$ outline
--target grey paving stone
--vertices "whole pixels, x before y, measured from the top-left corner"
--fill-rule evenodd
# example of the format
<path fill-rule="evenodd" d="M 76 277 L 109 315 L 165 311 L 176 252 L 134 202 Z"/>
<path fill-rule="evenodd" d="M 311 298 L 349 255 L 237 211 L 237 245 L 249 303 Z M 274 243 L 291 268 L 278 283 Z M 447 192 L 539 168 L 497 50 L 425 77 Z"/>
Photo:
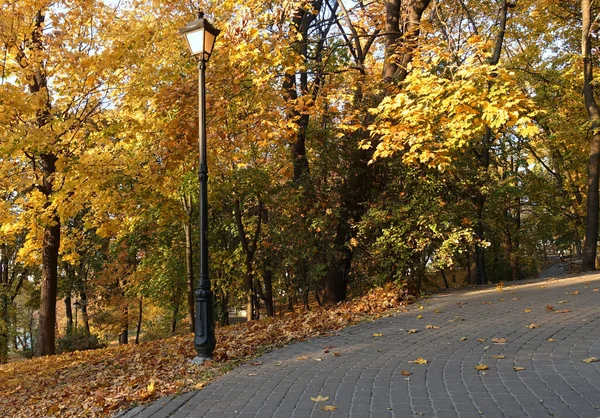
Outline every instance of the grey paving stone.
<path fill-rule="evenodd" d="M 327 337 L 321 337 L 279 349 L 261 357 L 262 367 L 240 366 L 200 391 L 160 400 L 151 405 L 122 412 L 119 418 L 204 417 L 234 418 L 349 417 L 355 418 L 410 417 L 468 418 L 473 417 L 600 417 L 600 367 L 598 363 L 584 364 L 582 358 L 600 355 L 600 317 L 598 309 L 598 294 L 591 291 L 600 286 L 600 274 L 543 282 L 535 281 L 515 283 L 499 293 L 492 287 L 475 290 L 461 290 L 433 296 L 422 301 L 423 311 L 415 306 L 386 318 L 353 326 Z M 546 307 L 565 299 L 573 299 L 571 304 L 564 304 L 573 311 L 559 316 L 546 311 Z M 326 357 L 322 348 L 328 345 L 343 353 L 341 357 Z M 323 358 L 321 362 L 297 361 L 301 355 Z M 317 404 L 309 399 L 318 395 L 330 397 L 327 402 Z M 488 364 L 489 369 L 483 373 L 473 368 L 478 363 Z M 418 356 L 430 360 L 426 365 L 411 364 Z M 540 328 L 531 330 L 525 327 L 534 319 L 541 324 Z M 507 344 L 492 344 L 491 338 L 508 338 Z M 320 409 L 324 405 L 335 405 L 338 409 L 331 412 Z M 425 323 L 441 326 L 435 330 L 425 330 Z M 512 369 L 515 364 L 527 369 L 518 373 Z M 409 335 L 403 330 L 415 328 L 420 331 Z M 579 291 L 578 296 L 566 296 L 565 292 Z M 401 370 L 412 371 L 412 376 L 402 376 Z M 495 354 L 503 354 L 505 359 L 492 359 Z M 383 333 L 383 337 L 372 338 L 374 332 Z M 539 314 L 525 314 L 525 307 Z M 416 314 L 423 314 L 423 320 L 416 320 Z M 547 342 L 551 336 L 556 342 Z"/>

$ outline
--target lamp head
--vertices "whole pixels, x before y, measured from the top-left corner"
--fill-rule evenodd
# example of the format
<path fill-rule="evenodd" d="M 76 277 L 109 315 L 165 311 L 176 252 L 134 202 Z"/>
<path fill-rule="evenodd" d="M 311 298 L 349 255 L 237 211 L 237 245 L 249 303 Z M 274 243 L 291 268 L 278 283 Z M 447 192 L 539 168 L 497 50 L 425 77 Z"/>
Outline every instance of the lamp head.
<path fill-rule="evenodd" d="M 192 54 L 200 60 L 207 62 L 211 55 L 216 38 L 220 32 L 220 30 L 211 25 L 209 21 L 205 18 L 203 12 L 199 12 L 197 19 L 189 23 L 183 28 L 180 29 L 180 33 L 185 36 Z"/>

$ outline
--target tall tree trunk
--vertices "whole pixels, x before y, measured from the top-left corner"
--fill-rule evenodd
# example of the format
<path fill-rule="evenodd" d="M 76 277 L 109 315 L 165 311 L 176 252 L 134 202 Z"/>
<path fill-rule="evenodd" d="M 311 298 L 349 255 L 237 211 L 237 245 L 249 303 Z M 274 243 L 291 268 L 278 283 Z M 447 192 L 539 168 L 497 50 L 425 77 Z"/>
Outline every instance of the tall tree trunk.
<path fill-rule="evenodd" d="M 448 283 L 446 275 L 443 269 L 440 269 L 441 276 L 442 276 L 445 288 L 445 289 L 449 289 L 449 283 Z"/>
<path fill-rule="evenodd" d="M 0 303 L 0 364 L 4 364 L 8 362 L 8 355 L 9 349 L 8 345 L 9 341 L 9 334 L 10 324 L 8 304 L 8 297 L 2 293 Z"/>
<path fill-rule="evenodd" d="M 127 302 L 123 301 L 121 308 L 121 312 L 119 320 L 120 324 L 119 331 L 119 345 L 129 344 L 129 307 L 127 306 Z"/>
<path fill-rule="evenodd" d="M 3 244 L 0 249 L 1 250 L 0 255 L 0 364 L 8 363 L 8 348 L 10 324 L 9 305 L 9 299 L 8 295 L 10 286 L 9 275 L 9 260 L 7 254 L 7 249 L 5 244 Z"/>
<path fill-rule="evenodd" d="M 592 271 L 596 269 L 595 265 L 597 248 L 599 215 L 599 176 L 600 154 L 600 114 L 597 103 L 594 97 L 593 78 L 592 33 L 593 33 L 592 20 L 591 0 L 581 0 L 582 14 L 582 50 L 584 81 L 583 92 L 585 105 L 591 124 L 590 128 L 591 134 L 589 158 L 587 166 L 587 207 L 585 236 L 582 267 L 582 271 Z"/>
<path fill-rule="evenodd" d="M 234 204 L 234 215 L 235 221 L 243 251 L 245 255 L 245 267 L 246 269 L 244 281 L 244 289 L 247 299 L 246 303 L 247 317 L 248 321 L 256 319 L 254 313 L 254 296 L 255 290 L 254 285 L 253 270 L 254 256 L 257 250 L 258 240 L 260 236 L 263 216 L 263 207 L 262 200 L 258 199 L 257 216 L 257 225 L 251 240 L 248 240 L 243 223 L 242 216 L 240 199 L 236 197 Z"/>
<path fill-rule="evenodd" d="M 328 263 L 328 267 L 325 280 L 325 285 L 323 291 L 323 304 L 330 305 L 337 303 L 346 299 L 347 293 L 348 277 L 351 265 L 353 252 L 348 247 L 346 243 L 349 238 L 349 224 L 343 217 L 336 227 L 336 233 L 334 243 L 334 250 Z"/>
<path fill-rule="evenodd" d="M 306 154 L 306 137 L 309 120 L 309 113 L 301 113 L 295 107 L 291 107 L 289 117 L 297 126 L 295 141 L 291 146 L 293 167 L 294 167 L 293 176 L 295 182 L 298 182 L 306 178 L 309 174 L 309 166 Z M 322 0 L 316 0 L 311 2 L 311 8 L 303 7 L 297 9 L 294 13 L 292 21 L 292 25 L 301 37 L 296 41 L 292 43 L 292 47 L 295 53 L 302 57 L 306 63 L 308 60 L 308 42 L 309 36 L 308 32 L 312 23 L 317 17 L 318 13 L 313 13 L 313 10 L 319 11 L 322 5 Z M 303 96 L 310 94 L 313 99 L 315 98 L 319 87 L 319 83 L 315 83 L 313 92 L 309 92 L 308 83 L 308 75 L 307 70 L 299 74 L 291 73 L 293 74 L 285 73 L 283 81 L 283 91 L 287 100 L 292 102 L 298 99 L 298 77 L 300 82 L 300 95 Z"/>
<path fill-rule="evenodd" d="M 122 298 L 120 302 L 120 319 L 119 317 L 120 324 L 119 341 L 119 345 L 123 345 L 128 344 L 128 302 L 125 296 L 124 292 L 122 292 Z"/>
<path fill-rule="evenodd" d="M 341 193 L 343 197 L 342 208 L 337 221 L 333 252 L 330 257 L 324 282 L 323 303 L 330 305 L 346 299 L 349 276 L 353 258 L 348 242 L 354 235 L 350 224 L 359 220 L 368 208 L 365 204 L 374 193 L 373 169 L 367 165 L 371 158 L 371 151 L 355 149 L 350 155 L 348 178 Z M 420 20 L 431 0 L 386 0 L 386 58 L 381 79 L 395 87 L 406 78 L 420 34 Z M 363 69 L 366 52 L 361 48 L 360 43 L 356 43 L 353 55 L 357 61 L 356 66 Z M 358 88 L 355 97 L 355 106 L 364 106 L 362 89 Z M 356 144 L 368 136 L 368 131 L 364 129 L 358 131 L 355 136 Z M 368 126 L 372 120 L 370 115 L 363 125 Z M 382 96 L 375 98 L 377 102 L 383 100 Z M 354 30 L 353 37 L 359 39 Z M 370 107 L 377 106 L 370 103 Z"/>
<path fill-rule="evenodd" d="M 143 316 L 143 298 L 144 297 L 140 296 L 138 308 L 138 317 L 136 331 L 135 344 L 139 344 L 139 339 L 141 331 L 141 328 Z"/>
<path fill-rule="evenodd" d="M 221 289 L 220 294 L 221 298 L 220 296 L 221 301 L 220 305 L 221 307 L 219 320 L 220 324 L 220 326 L 225 326 L 230 324 L 229 315 L 228 301 L 228 297 Z"/>
<path fill-rule="evenodd" d="M 259 297 L 257 288 L 255 286 L 253 293 L 252 292 L 253 300 L 253 304 L 254 308 L 253 319 L 258 320 L 260 319 L 260 299 Z"/>
<path fill-rule="evenodd" d="M 87 295 L 85 291 L 81 291 L 80 294 L 81 315 L 82 319 L 82 325 L 85 335 L 89 337 L 90 335 L 90 328 L 87 307 L 88 300 Z"/>
<path fill-rule="evenodd" d="M 170 333 L 173 334 L 176 332 L 177 320 L 177 319 L 179 312 L 179 303 L 175 303 L 173 307 L 172 317 L 171 320 Z"/>
<path fill-rule="evenodd" d="M 67 335 L 71 335 L 73 331 L 73 315 L 71 301 L 71 295 L 67 295 L 64 300 L 65 306 L 65 312 L 67 320 L 66 329 L 66 333 Z"/>
<path fill-rule="evenodd" d="M 264 269 L 263 273 L 264 275 L 263 279 L 265 288 L 264 292 L 261 296 L 265 305 L 266 313 L 268 317 L 272 317 L 275 315 L 273 301 L 272 271 L 271 267 L 269 262 L 265 261 L 264 264 Z"/>
<path fill-rule="evenodd" d="M 43 356 L 55 354 L 56 310 L 58 258 L 60 243 L 60 217 L 54 212 L 47 217 L 49 223 L 44 226 L 42 245 L 42 275 L 37 346 L 37 355 Z M 41 183 L 36 186 L 46 198 L 45 210 L 50 210 L 56 168 L 57 156 L 51 152 L 44 152 L 39 155 L 39 165 L 41 169 Z M 29 79 L 29 90 L 33 95 L 47 90 L 47 79 L 42 63 L 38 62 L 33 66 L 31 75 Z M 43 11 L 39 10 L 36 14 L 31 35 L 31 50 L 38 52 L 43 50 L 43 31 L 45 17 Z M 36 123 L 39 128 L 49 124 L 51 104 L 48 97 L 43 106 L 37 113 Z M 25 60 L 21 65 L 26 66 L 30 65 Z"/>
<path fill-rule="evenodd" d="M 39 319 L 37 349 L 37 355 L 42 356 L 55 354 L 56 303 L 58 275 L 57 276 L 58 262 L 58 257 L 60 245 L 60 222 L 57 216 L 53 219 L 55 225 L 45 227 L 42 246 L 42 275 Z"/>
<path fill-rule="evenodd" d="M 195 287 L 194 278 L 193 255 L 192 228 L 193 207 L 192 204 L 191 195 L 183 195 L 182 200 L 183 206 L 186 213 L 186 219 L 184 223 L 184 228 L 186 248 L 186 266 L 187 288 L 187 296 L 188 314 L 191 332 L 195 332 Z"/>
<path fill-rule="evenodd" d="M 246 293 L 246 302 L 247 320 L 250 321 L 256 319 L 254 312 L 254 297 L 253 278 L 252 273 L 247 270 L 246 275 L 244 279 L 244 285 Z M 248 265 L 246 268 L 248 269 Z"/>

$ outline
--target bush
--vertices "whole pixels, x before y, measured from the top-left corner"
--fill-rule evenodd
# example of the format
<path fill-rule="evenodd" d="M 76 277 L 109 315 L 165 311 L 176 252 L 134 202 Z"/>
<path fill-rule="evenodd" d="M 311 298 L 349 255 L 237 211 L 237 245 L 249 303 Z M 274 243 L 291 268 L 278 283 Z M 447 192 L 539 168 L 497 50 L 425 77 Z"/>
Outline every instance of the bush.
<path fill-rule="evenodd" d="M 92 334 L 88 335 L 82 330 L 77 330 L 57 340 L 58 350 L 59 353 L 96 349 L 105 347 L 106 345 L 100 342 L 97 335 Z"/>

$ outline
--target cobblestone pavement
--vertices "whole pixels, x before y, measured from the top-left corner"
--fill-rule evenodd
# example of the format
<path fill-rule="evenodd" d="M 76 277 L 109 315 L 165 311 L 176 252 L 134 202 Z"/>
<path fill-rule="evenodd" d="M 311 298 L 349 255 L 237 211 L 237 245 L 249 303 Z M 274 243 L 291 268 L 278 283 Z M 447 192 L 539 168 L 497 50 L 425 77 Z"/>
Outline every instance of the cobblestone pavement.
<path fill-rule="evenodd" d="M 200 391 L 173 398 L 164 398 L 145 408 L 139 407 L 121 415 L 127 418 L 160 417 L 232 418 L 271 417 L 462 417 L 577 417 L 600 418 L 600 362 L 587 363 L 582 360 L 600 356 L 600 274 L 584 276 L 526 282 L 504 287 L 502 293 L 495 289 L 453 291 L 425 299 L 404 312 L 347 328 L 330 336 L 317 338 L 278 349 L 257 359 L 262 365 L 246 364 L 235 369 Z M 427 359 L 427 364 L 413 363 L 418 358 Z M 488 370 L 476 370 L 478 364 L 487 365 Z M 318 396 L 329 399 L 318 402 L 310 399 Z M 524 367 L 516 372 L 513 367 Z"/>

